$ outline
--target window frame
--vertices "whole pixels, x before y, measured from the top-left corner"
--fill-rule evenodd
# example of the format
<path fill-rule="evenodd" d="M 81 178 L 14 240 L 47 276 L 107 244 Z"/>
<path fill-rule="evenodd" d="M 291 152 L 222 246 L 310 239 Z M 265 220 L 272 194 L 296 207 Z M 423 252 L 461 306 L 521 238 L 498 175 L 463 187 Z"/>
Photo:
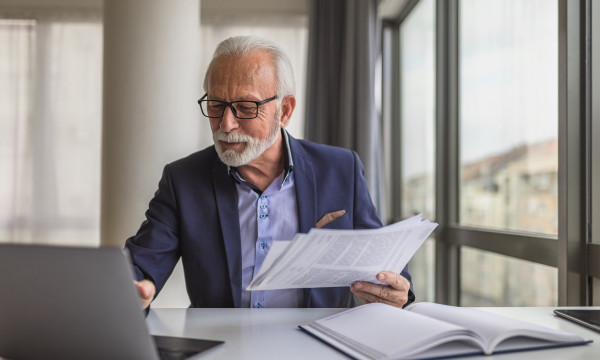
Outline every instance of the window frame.
<path fill-rule="evenodd" d="M 600 306 L 600 193 L 600 166 L 593 163 L 592 159 L 600 159 L 600 142 L 593 142 L 592 139 L 600 139 L 600 97 L 596 96 L 590 96 L 590 104 L 589 108 L 591 112 L 589 117 L 588 138 L 590 155 L 586 163 L 590 168 L 590 184 L 588 189 L 591 193 L 588 211 L 591 213 L 588 243 L 587 260 L 587 272 L 590 277 L 590 305 Z M 591 84 L 589 91 L 593 94 L 596 89 L 593 84 L 600 84 L 600 5 L 587 1 L 589 17 L 590 46 L 589 53 L 591 58 L 590 65 L 590 73 Z"/>

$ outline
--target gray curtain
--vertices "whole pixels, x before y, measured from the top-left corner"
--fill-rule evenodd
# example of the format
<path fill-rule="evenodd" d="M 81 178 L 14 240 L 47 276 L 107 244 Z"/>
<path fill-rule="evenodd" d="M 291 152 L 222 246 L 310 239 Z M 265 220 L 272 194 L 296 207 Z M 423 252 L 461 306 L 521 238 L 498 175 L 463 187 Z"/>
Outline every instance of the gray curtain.
<path fill-rule="evenodd" d="M 376 65 L 380 44 L 380 25 L 377 18 L 378 0 L 312 0 L 310 4 L 308 58 L 306 100 L 305 138 L 311 141 L 333 145 L 355 150 L 359 155 L 365 167 L 365 175 L 369 184 L 371 196 L 381 218 L 386 220 L 384 197 L 383 171 L 381 157 L 381 144 L 380 123 L 374 96 Z"/>

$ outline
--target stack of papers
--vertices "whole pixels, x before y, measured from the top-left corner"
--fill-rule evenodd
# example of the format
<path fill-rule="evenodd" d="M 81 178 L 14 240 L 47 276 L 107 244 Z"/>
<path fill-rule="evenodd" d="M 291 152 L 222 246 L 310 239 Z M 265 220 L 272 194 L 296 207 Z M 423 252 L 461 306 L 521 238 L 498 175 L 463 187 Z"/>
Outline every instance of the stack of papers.
<path fill-rule="evenodd" d="M 400 273 L 417 250 L 438 225 L 423 218 L 420 214 L 403 221 L 377 229 L 355 230 L 312 229 L 306 234 L 297 234 L 292 241 L 274 241 L 259 271 L 246 290 L 263 290 L 349 286 L 357 280 L 381 284 L 376 279 L 376 275 L 382 271 Z"/>

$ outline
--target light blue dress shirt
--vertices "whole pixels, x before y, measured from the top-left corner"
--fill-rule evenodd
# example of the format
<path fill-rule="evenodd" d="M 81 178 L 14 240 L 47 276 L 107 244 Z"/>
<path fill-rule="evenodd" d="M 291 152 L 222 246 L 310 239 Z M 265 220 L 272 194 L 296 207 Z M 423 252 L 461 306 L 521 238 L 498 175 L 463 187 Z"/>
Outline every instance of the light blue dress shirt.
<path fill-rule="evenodd" d="M 246 292 L 246 288 L 257 273 L 274 241 L 292 240 L 299 228 L 294 180 L 292 175 L 293 163 L 286 132 L 282 132 L 287 153 L 286 165 L 283 173 L 273 181 L 265 191 L 261 193 L 255 186 L 244 181 L 236 170 L 231 167 L 230 172 L 236 180 L 242 255 L 242 298 L 241 306 L 257 308 L 266 307 L 278 307 L 295 308 L 304 306 L 304 295 L 302 289 L 290 289 Z"/>

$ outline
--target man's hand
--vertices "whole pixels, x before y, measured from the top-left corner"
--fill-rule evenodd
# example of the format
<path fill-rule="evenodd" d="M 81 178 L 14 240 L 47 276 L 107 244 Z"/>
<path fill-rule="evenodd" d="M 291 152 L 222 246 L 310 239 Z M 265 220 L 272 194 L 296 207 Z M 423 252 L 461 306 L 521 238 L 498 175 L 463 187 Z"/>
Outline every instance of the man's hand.
<path fill-rule="evenodd" d="M 155 285 L 151 281 L 147 280 L 143 280 L 139 281 L 134 281 L 135 285 L 137 288 L 140 297 L 141 303 L 142 308 L 144 309 L 148 308 L 153 299 L 156 292 Z"/>
<path fill-rule="evenodd" d="M 350 288 L 355 295 L 366 303 L 379 302 L 398 307 L 401 307 L 408 302 L 408 295 L 410 287 L 408 280 L 399 274 L 391 272 L 384 271 L 377 274 L 377 280 L 384 283 L 389 284 L 389 286 L 375 284 L 362 281 L 358 281 L 352 284 Z"/>

